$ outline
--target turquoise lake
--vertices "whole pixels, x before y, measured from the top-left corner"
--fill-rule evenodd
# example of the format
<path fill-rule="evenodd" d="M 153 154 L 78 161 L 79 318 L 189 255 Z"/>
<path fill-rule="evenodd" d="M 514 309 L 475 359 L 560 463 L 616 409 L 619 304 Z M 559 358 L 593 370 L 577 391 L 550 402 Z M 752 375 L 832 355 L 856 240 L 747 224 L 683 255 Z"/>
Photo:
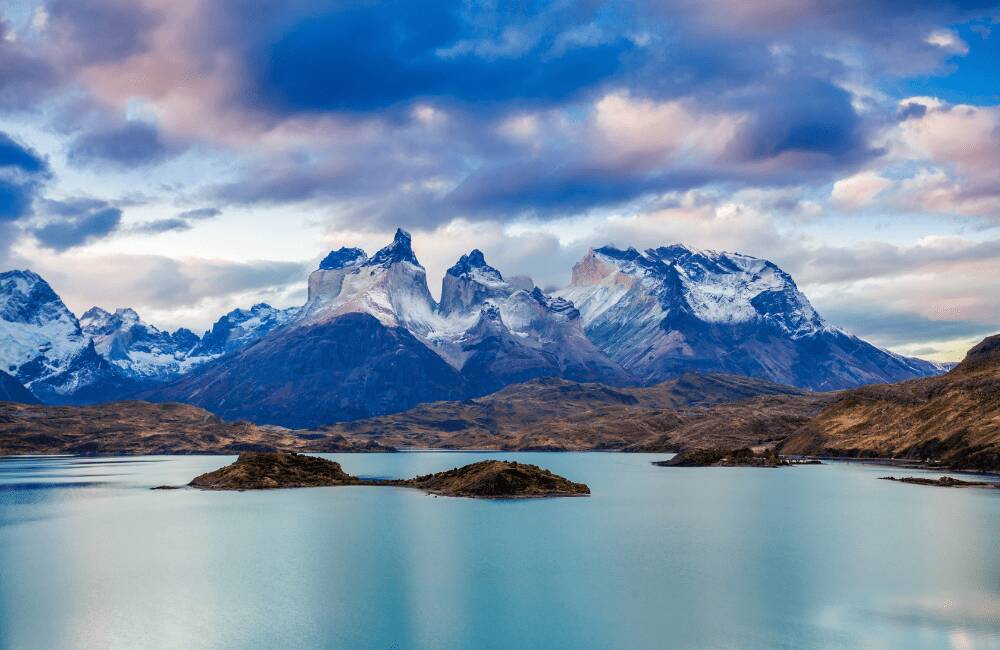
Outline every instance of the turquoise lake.
<path fill-rule="evenodd" d="M 160 484 L 179 484 L 232 461 L 234 457 L 0 458 L 0 648 L 1000 648 L 1000 490 L 934 488 L 878 481 L 879 476 L 929 473 L 844 463 L 776 469 L 660 468 L 649 463 L 667 456 L 602 453 L 417 453 L 328 455 L 351 473 L 371 477 L 411 477 L 491 457 L 534 463 L 592 487 L 592 497 L 514 501 L 489 501 L 428 496 L 416 490 L 380 487 L 345 487 L 234 493 L 148 489 Z"/>

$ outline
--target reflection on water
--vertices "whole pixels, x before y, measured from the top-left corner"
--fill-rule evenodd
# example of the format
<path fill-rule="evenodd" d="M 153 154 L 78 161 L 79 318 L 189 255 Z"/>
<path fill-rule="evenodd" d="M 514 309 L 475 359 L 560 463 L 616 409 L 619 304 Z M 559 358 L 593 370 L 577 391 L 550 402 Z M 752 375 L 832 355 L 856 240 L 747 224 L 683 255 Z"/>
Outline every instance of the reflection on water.
<path fill-rule="evenodd" d="M 40 457 L 0 460 L 0 647 L 163 647 L 634 648 L 689 647 L 1000 647 L 1000 490 L 940 489 L 877 481 L 888 469 L 847 463 L 782 469 L 657 468 L 649 464 L 657 456 L 614 454 L 491 454 L 441 453 L 329 455 L 355 475 L 397 478 L 426 474 L 491 456 L 534 462 L 592 487 L 590 498 L 495 502 L 431 497 L 403 488 L 351 487 L 235 493 L 149 490 L 155 485 L 177 485 L 232 461 L 231 457 L 86 458 Z"/>

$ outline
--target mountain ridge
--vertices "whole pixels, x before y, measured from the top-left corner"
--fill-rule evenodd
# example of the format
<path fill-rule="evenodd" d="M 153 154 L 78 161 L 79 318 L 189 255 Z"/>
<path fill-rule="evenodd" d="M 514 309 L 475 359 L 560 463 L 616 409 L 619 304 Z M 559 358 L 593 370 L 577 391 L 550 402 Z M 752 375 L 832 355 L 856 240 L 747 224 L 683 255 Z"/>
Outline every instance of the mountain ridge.
<path fill-rule="evenodd" d="M 89 309 L 78 321 L 44 280 L 27 270 L 0 274 L 0 333 L 30 331 L 31 337 L 7 335 L 21 346 L 0 343 L 0 365 L 45 401 L 73 403 L 143 395 L 158 399 L 199 399 L 202 405 L 230 415 L 235 397 L 218 396 L 217 404 L 206 403 L 199 383 L 216 374 L 214 367 L 288 331 L 325 325 L 352 314 L 368 314 L 386 329 L 401 328 L 459 374 L 441 394 L 404 385 L 399 394 L 412 391 L 431 401 L 453 396 L 457 387 L 465 398 L 487 394 L 510 384 L 545 376 L 620 386 L 653 385 L 691 371 L 740 374 L 818 390 L 840 389 L 866 383 L 904 380 L 941 372 L 938 365 L 889 353 L 830 325 L 815 311 L 789 275 L 769 261 L 736 253 L 697 250 L 677 244 L 638 251 L 607 246 L 591 250 L 574 266 L 571 286 L 547 294 L 524 276 L 505 277 L 474 247 L 444 273 L 440 302 L 433 300 L 409 233 L 398 228 L 391 242 L 370 257 L 360 247 L 331 250 L 309 277 L 308 298 L 304 306 L 278 310 L 264 303 L 228 312 L 201 336 L 183 328 L 169 333 L 144 322 L 133 309 Z M 265 360 L 256 352 L 252 357 L 273 370 L 281 359 Z M 365 417 L 375 412 L 358 408 L 343 417 Z M 296 339 L 303 345 L 324 344 L 321 337 Z M 282 412 L 298 419 L 292 403 Z M 261 371 L 259 381 L 271 385 Z"/>

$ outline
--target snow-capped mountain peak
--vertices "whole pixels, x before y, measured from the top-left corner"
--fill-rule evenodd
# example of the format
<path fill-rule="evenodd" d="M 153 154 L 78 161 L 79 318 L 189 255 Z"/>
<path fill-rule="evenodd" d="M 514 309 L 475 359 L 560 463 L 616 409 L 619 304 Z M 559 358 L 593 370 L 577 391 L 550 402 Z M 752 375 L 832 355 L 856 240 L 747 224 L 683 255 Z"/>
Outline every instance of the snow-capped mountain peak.
<path fill-rule="evenodd" d="M 80 319 L 80 325 L 86 333 L 92 336 L 107 335 L 117 330 L 126 329 L 134 325 L 141 324 L 145 325 L 135 310 L 131 308 L 119 308 L 113 313 L 96 306 L 85 312 Z"/>
<path fill-rule="evenodd" d="M 340 249 L 330 252 L 321 262 L 319 266 L 320 270 L 333 270 L 345 268 L 352 268 L 364 264 L 367 260 L 367 254 L 363 249 L 357 248 L 341 247 Z"/>
<path fill-rule="evenodd" d="M 0 272 L 0 369 L 12 374 L 30 389 L 31 384 L 62 372 L 87 344 L 87 340 L 76 318 L 45 280 L 30 270 L 18 271 Z"/>
<path fill-rule="evenodd" d="M 447 270 L 447 274 L 457 277 L 468 277 L 486 285 L 503 283 L 504 281 L 500 271 L 486 263 L 484 254 L 478 249 L 473 249 L 470 253 L 461 256 L 455 264 Z"/>
<path fill-rule="evenodd" d="M 687 370 L 713 370 L 756 376 L 783 383 L 824 390 L 895 378 L 907 378 L 935 371 L 928 363 L 917 360 L 904 361 L 826 323 L 798 289 L 790 275 L 770 261 L 743 254 L 696 249 L 677 244 L 638 251 L 607 246 L 589 251 L 573 269 L 572 284 L 556 294 L 573 302 L 579 310 L 588 337 L 608 355 L 645 382 L 661 381 Z"/>
<path fill-rule="evenodd" d="M 370 259 L 365 262 L 363 266 L 379 266 L 386 267 L 402 262 L 406 262 L 418 267 L 422 268 L 412 249 L 411 236 L 408 232 L 398 228 L 395 233 L 394 238 L 392 243 L 381 249 Z"/>
<path fill-rule="evenodd" d="M 658 306 L 646 305 L 644 312 L 647 318 L 662 318 L 672 311 L 675 316 L 686 314 L 704 323 L 731 324 L 765 321 L 795 336 L 806 335 L 827 327 L 789 275 L 769 261 L 742 254 L 692 249 L 679 243 L 639 252 L 632 247 L 624 251 L 608 246 L 590 251 L 574 268 L 572 285 L 558 294 L 574 302 L 580 310 L 586 327 L 616 306 L 631 292 L 643 293 L 643 303 L 655 300 Z"/>
<path fill-rule="evenodd" d="M 302 311 L 301 307 L 282 309 L 275 308 L 265 303 L 257 303 L 249 309 L 236 308 L 224 315 L 215 322 L 210 330 L 206 331 L 192 352 L 193 356 L 213 357 L 233 352 L 249 345 L 274 330 L 294 321 Z"/>
<path fill-rule="evenodd" d="M 440 311 L 445 315 L 468 312 L 476 309 L 489 299 L 506 298 L 517 289 L 505 281 L 501 273 L 487 263 L 482 252 L 474 248 L 469 254 L 462 255 L 454 266 L 448 269 L 442 281 L 442 289 Z"/>
<path fill-rule="evenodd" d="M 199 344 L 199 337 L 188 329 L 181 328 L 172 333 L 161 330 L 143 321 L 133 308 L 118 308 L 112 313 L 99 307 L 93 307 L 84 313 L 80 321 L 83 331 L 91 340 L 97 353 L 121 370 L 124 376 L 140 379 L 163 379 L 180 374 L 209 359 L 202 355 L 192 355 L 192 350 Z"/>
<path fill-rule="evenodd" d="M 0 320 L 37 325 L 43 325 L 58 320 L 76 323 L 75 319 L 46 281 L 30 270 L 15 270 L 0 273 Z"/>

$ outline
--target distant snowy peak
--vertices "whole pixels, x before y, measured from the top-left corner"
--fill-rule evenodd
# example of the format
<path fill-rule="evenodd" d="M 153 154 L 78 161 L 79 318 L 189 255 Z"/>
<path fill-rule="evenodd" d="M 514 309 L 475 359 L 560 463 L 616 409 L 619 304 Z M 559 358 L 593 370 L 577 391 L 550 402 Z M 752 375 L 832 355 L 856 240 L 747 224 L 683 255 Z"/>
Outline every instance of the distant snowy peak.
<path fill-rule="evenodd" d="M 65 323 L 70 329 L 79 330 L 78 321 L 46 281 L 30 270 L 0 272 L 0 320 L 28 325 L 46 326 L 56 322 Z"/>
<path fill-rule="evenodd" d="M 392 242 L 370 258 L 365 258 L 363 250 L 342 248 L 332 253 L 333 258 L 325 269 L 323 265 L 310 275 L 308 300 L 299 319 L 302 324 L 313 324 L 327 321 L 347 313 L 368 313 L 388 327 L 404 326 L 419 335 L 425 335 L 436 327 L 436 306 L 427 287 L 426 273 L 413 252 L 409 233 L 398 228 Z"/>
<path fill-rule="evenodd" d="M 201 340 L 193 331 L 182 328 L 172 333 L 163 331 L 143 321 L 137 312 L 130 308 L 118 308 L 113 313 L 98 307 L 91 307 L 81 318 L 80 323 L 84 332 L 91 340 L 97 352 L 126 375 L 134 378 L 160 380 L 180 374 L 207 359 L 193 357 L 191 353 Z"/>
<path fill-rule="evenodd" d="M 771 262 L 742 254 L 691 249 L 681 244 L 646 250 L 643 254 L 633 248 L 622 250 L 608 246 L 592 250 L 574 267 L 571 287 L 558 293 L 578 306 L 586 326 L 618 305 L 630 293 L 641 293 L 646 300 L 655 299 L 656 305 L 646 304 L 645 317 L 659 317 L 688 315 L 704 323 L 735 324 L 764 321 L 795 335 L 805 335 L 828 327 L 797 287 L 791 277 Z"/>
<path fill-rule="evenodd" d="M 265 303 L 254 304 L 250 309 L 234 309 L 216 321 L 211 330 L 205 332 L 200 342 L 192 352 L 193 355 L 210 357 L 229 353 L 244 348 L 274 330 L 295 320 L 303 309 L 299 307 L 281 309 L 275 308 Z"/>
<path fill-rule="evenodd" d="M 92 336 L 99 336 L 111 334 L 138 324 L 144 324 L 136 311 L 130 308 L 119 308 L 113 313 L 95 306 L 85 312 L 80 319 L 80 324 L 85 333 Z"/>
<path fill-rule="evenodd" d="M 37 324 L 50 320 L 45 313 L 52 305 L 62 305 L 58 296 L 42 278 L 30 270 L 13 270 L 0 273 L 0 316 L 4 321 Z"/>
<path fill-rule="evenodd" d="M 0 273 L 0 369 L 10 373 L 30 389 L 32 383 L 63 371 L 72 359 L 86 347 L 87 340 L 76 318 L 44 279 L 29 270 Z"/>

